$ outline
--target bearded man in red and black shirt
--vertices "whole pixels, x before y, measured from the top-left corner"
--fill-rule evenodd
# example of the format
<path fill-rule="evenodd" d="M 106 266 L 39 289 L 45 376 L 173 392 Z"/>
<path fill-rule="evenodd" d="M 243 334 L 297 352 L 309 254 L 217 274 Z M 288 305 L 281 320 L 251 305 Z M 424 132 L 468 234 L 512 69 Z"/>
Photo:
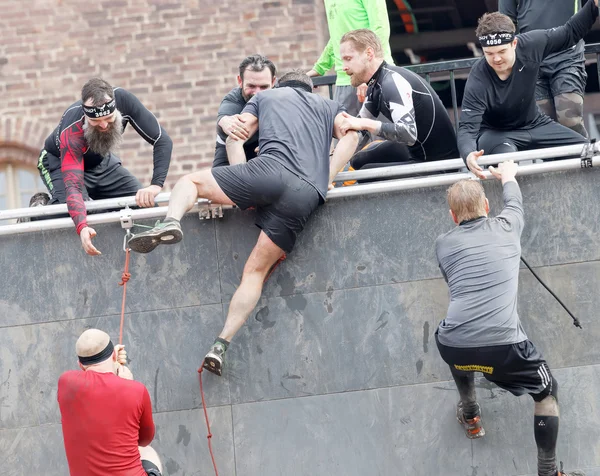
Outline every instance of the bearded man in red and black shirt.
<path fill-rule="evenodd" d="M 157 119 L 140 101 L 135 95 L 121 88 L 114 88 L 101 78 L 93 78 L 83 86 L 81 99 L 68 108 L 63 115 L 57 127 L 46 140 L 38 162 L 40 174 L 51 195 L 50 204 L 66 203 L 85 251 L 91 255 L 101 254 L 92 244 L 92 239 L 96 234 L 95 230 L 88 226 L 84 201 L 135 195 L 137 205 L 143 207 L 154 207 L 154 199 L 161 190 L 169 168 L 172 149 L 172 141 Z M 153 146 L 154 170 L 150 185 L 144 188 L 138 179 L 122 166 L 120 159 L 113 154 L 122 141 L 122 136 L 129 123 L 144 140 Z"/>

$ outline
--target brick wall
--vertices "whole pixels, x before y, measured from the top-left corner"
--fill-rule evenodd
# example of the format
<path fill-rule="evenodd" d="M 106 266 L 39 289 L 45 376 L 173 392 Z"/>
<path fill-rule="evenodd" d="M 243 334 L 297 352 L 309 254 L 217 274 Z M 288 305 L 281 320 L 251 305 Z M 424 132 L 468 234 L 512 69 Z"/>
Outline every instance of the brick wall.
<path fill-rule="evenodd" d="M 56 125 L 64 110 L 78 98 L 82 84 L 92 76 L 102 76 L 115 86 L 121 86 L 135 93 L 159 119 L 174 141 L 174 153 L 168 179 L 169 186 L 181 175 L 211 163 L 214 150 L 216 112 L 221 98 L 234 86 L 237 66 L 243 57 L 256 52 L 269 56 L 281 71 L 293 68 L 310 68 L 327 40 L 323 3 L 319 0 L 90 0 L 34 0 L 30 2 L 0 0 L 0 27 L 2 34 L 0 47 L 0 160 L 14 160 L 14 144 L 39 149 L 43 139 Z M 152 149 L 129 127 L 125 141 L 119 153 L 125 165 L 147 183 L 152 172 Z"/>

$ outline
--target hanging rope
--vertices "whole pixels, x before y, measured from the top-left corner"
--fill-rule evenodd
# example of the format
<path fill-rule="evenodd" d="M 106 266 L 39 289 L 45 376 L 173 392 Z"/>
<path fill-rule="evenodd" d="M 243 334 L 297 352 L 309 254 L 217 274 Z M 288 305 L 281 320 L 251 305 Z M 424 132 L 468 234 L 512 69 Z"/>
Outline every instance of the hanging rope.
<path fill-rule="evenodd" d="M 580 322 L 566 306 L 558 297 L 542 280 L 535 272 L 525 260 L 521 256 L 521 260 L 533 275 L 542 285 L 558 302 L 573 319 L 573 324 L 577 327 L 582 329 Z"/>
<path fill-rule="evenodd" d="M 208 432 L 207 436 L 208 444 L 209 451 L 216 476 L 218 476 L 218 472 L 213 452 L 212 447 L 211 438 L 212 440 L 212 435 L 208 416 L 207 411 L 203 389 L 202 375 L 203 369 L 203 364 L 198 370 L 199 378 L 200 390 L 204 414 L 207 428 Z"/>
<path fill-rule="evenodd" d="M 123 335 L 124 319 L 126 298 L 127 284 L 132 275 L 129 273 L 130 249 L 127 247 L 125 250 L 126 256 L 125 265 L 123 273 L 122 272 L 121 282 L 118 282 L 119 286 L 123 286 L 123 291 L 122 304 L 120 325 L 119 336 L 119 344 L 122 344 L 123 340 Z"/>
<path fill-rule="evenodd" d="M 269 272 L 264 280 L 264 283 L 268 282 L 267 281 L 273 273 L 279 264 L 283 262 L 287 257 L 285 253 L 275 262 L 275 263 L 271 268 Z"/>

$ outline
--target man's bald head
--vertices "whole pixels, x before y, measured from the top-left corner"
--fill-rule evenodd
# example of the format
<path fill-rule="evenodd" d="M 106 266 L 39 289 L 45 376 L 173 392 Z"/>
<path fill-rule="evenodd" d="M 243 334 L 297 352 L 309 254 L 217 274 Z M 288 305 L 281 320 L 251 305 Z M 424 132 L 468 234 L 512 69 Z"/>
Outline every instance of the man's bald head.
<path fill-rule="evenodd" d="M 89 329 L 84 331 L 78 339 L 76 343 L 76 352 L 79 357 L 90 357 L 98 354 L 106 348 L 110 341 L 110 336 L 106 333 L 97 329 Z"/>

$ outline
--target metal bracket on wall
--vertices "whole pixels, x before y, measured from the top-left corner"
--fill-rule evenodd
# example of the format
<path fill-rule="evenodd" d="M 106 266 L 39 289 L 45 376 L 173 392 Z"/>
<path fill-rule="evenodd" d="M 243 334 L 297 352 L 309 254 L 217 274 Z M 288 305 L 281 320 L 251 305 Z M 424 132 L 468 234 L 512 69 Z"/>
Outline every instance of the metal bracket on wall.
<path fill-rule="evenodd" d="M 581 168 L 589 168 L 593 167 L 593 159 L 598 151 L 598 144 L 595 139 L 591 139 L 590 143 L 584 145 L 581 155 Z"/>
<path fill-rule="evenodd" d="M 129 230 L 132 228 L 133 224 L 132 211 L 129 207 L 130 206 L 126 206 L 125 208 L 120 210 L 120 222 L 123 229 Z"/>
<path fill-rule="evenodd" d="M 223 209 L 221 205 L 213 205 L 211 202 L 200 209 L 199 214 L 199 218 L 202 220 L 219 218 L 223 218 Z"/>

